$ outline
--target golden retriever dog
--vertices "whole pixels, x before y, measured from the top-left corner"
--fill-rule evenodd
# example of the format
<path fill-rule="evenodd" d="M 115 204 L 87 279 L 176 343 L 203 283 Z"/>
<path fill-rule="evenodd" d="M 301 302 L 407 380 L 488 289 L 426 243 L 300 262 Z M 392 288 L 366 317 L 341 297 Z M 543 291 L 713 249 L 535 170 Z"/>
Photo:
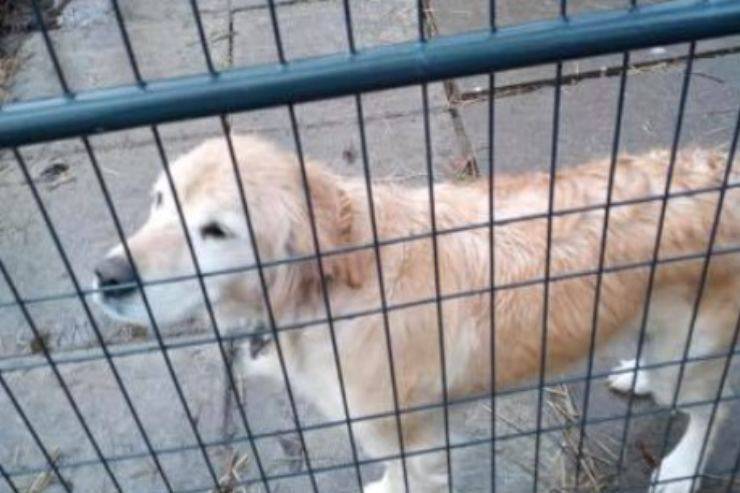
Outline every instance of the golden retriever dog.
<path fill-rule="evenodd" d="M 233 136 L 235 156 L 253 227 L 251 236 L 226 139 L 209 140 L 171 164 L 175 196 L 165 175 L 155 183 L 152 210 L 145 224 L 127 240 L 134 266 L 122 245 L 116 246 L 96 268 L 100 304 L 114 317 L 145 325 L 150 321 L 134 282 L 185 276 L 187 281 L 150 283 L 144 290 L 160 324 L 176 324 L 204 312 L 204 300 L 192 276 L 194 267 L 177 208 L 181 207 L 201 271 L 209 273 L 204 282 L 222 327 L 278 326 L 277 334 L 244 351 L 239 371 L 282 379 L 281 356 L 292 387 L 330 419 L 345 419 L 331 336 L 333 332 L 351 419 L 381 414 L 379 418 L 354 421 L 350 431 L 369 457 L 389 457 L 383 478 L 366 486 L 365 492 L 397 492 L 405 490 L 404 469 L 412 492 L 447 491 L 444 443 L 442 408 L 427 406 L 422 411 L 393 414 L 394 404 L 404 409 L 442 402 L 441 346 L 444 350 L 447 397 L 453 399 L 499 390 L 536 378 L 540 370 L 548 223 L 547 218 L 549 178 L 545 172 L 495 177 L 495 295 L 491 296 L 488 180 L 434 184 L 438 277 L 435 281 L 435 246 L 430 234 L 430 189 L 387 182 L 372 183 L 373 224 L 365 180 L 340 176 L 319 163 L 307 161 L 304 176 L 296 156 L 258 137 Z M 642 323 L 662 202 L 648 198 L 663 195 L 671 156 L 665 151 L 621 157 L 615 167 L 604 256 L 600 255 L 610 165 L 608 160 L 560 170 L 554 187 L 545 361 L 548 375 L 588 356 L 595 310 L 597 344 L 630 330 L 636 340 Z M 632 362 L 624 363 L 609 381 L 614 389 L 628 392 L 635 376 L 637 393 L 652 394 L 659 404 L 672 404 L 680 365 L 649 367 L 654 363 L 681 360 L 690 327 L 693 332 L 677 404 L 715 399 L 725 358 L 695 358 L 729 351 L 740 306 L 740 259 L 733 249 L 740 238 L 740 192 L 734 187 L 725 191 L 697 314 L 693 313 L 724 179 L 737 180 L 737 171 L 725 175 L 726 155 L 694 149 L 677 155 L 665 212 L 646 325 L 647 337 L 640 365 L 648 367 L 634 374 Z M 710 405 L 685 408 L 690 417 L 687 432 L 654 473 L 654 492 L 689 493 L 692 475 L 698 470 L 704 437 L 712 438 Z M 399 461 L 400 436 L 405 453 L 432 448 L 432 453 L 412 454 Z M 596 307 L 597 272 L 602 261 L 604 269 Z M 717 429 L 726 409 L 720 402 L 713 430 Z M 264 268 L 262 275 L 254 266 L 257 255 Z M 325 300 L 335 321 L 329 327 Z M 314 239 L 322 251 L 319 269 Z M 492 342 L 492 306 L 495 312 L 495 336 Z M 495 362 L 495 383 L 489 376 Z"/>

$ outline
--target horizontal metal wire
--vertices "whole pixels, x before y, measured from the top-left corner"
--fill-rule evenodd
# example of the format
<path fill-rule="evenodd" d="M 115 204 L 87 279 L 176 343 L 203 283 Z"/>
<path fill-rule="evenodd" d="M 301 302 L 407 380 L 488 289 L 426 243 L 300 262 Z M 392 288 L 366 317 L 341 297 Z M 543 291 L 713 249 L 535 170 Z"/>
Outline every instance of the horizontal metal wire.
<path fill-rule="evenodd" d="M 735 0 L 716 0 L 709 2 L 690 0 L 675 1 L 619 11 L 593 12 L 571 17 L 433 39 L 374 48 L 357 52 L 286 63 L 248 68 L 83 93 L 59 98 L 6 105 L 0 113 L 0 147 L 14 146 L 172 121 L 310 101 L 451 78 L 668 44 L 740 33 L 740 3 Z"/>
<path fill-rule="evenodd" d="M 454 292 L 440 295 L 440 300 L 444 301 L 483 295 L 495 291 L 515 289 L 544 283 L 545 279 L 541 277 L 495 286 Z M 620 272 L 627 270 L 649 267 L 653 264 L 652 260 L 607 267 L 601 270 L 595 269 L 551 275 L 547 281 L 555 282 L 596 275 Z M 273 329 L 256 329 L 248 332 L 224 333 L 221 339 L 235 341 L 262 336 L 272 336 Z M 329 323 L 326 317 L 274 327 L 276 332 L 299 330 L 309 327 Z M 333 315 L 332 321 L 345 320 L 365 316 L 383 314 L 383 306 L 354 312 Z M 437 297 L 430 297 L 386 306 L 385 311 L 401 310 L 437 302 Z M 703 259 L 707 256 L 706 251 L 658 259 L 656 265 Z M 20 363 L 8 364 L 8 359 L 0 360 L 0 370 L 5 373 L 45 366 L 43 363 Z M 161 349 L 172 349 L 217 343 L 213 336 L 201 340 L 177 342 L 162 345 Z M 56 364 L 89 362 L 105 358 L 99 354 L 68 358 L 53 358 Z M 160 346 L 117 351 L 112 347 L 110 351 L 113 357 L 143 353 L 159 350 Z M 715 248 L 711 256 L 727 255 L 740 253 L 740 246 L 725 248 Z"/>
<path fill-rule="evenodd" d="M 642 365 L 641 370 L 650 371 L 690 363 L 697 363 L 718 360 L 740 356 L 740 348 L 729 352 L 718 353 Z M 394 410 L 353 417 L 348 422 L 353 423 L 392 418 L 397 414 L 402 415 L 429 411 L 443 407 L 444 403 L 438 402 L 401 408 Z M 565 377 L 546 381 L 544 385 L 551 387 L 562 385 L 582 383 L 588 380 L 599 380 L 626 373 L 631 373 L 632 369 L 612 369 L 605 372 L 595 372 L 569 377 Z M 221 447 L 250 441 L 246 434 L 218 440 L 204 441 L 203 445 L 207 448 Z M 304 432 L 346 426 L 347 420 L 339 419 L 304 425 L 300 428 Z M 448 400 L 447 405 L 452 407 L 490 400 L 490 392 Z M 297 429 L 289 428 L 260 432 L 253 432 L 252 440 L 263 440 L 297 433 Z M 496 392 L 496 398 L 540 390 L 538 383 L 504 389 Z M 154 451 L 158 456 L 199 450 L 200 446 L 195 444 L 156 449 Z M 107 457 L 108 461 L 112 463 L 147 458 L 148 452 L 141 451 Z M 91 466 L 100 463 L 94 459 L 85 459 L 57 465 L 60 470 Z M 29 467 L 7 471 L 11 477 L 28 474 L 34 474 L 44 471 L 44 467 Z M 716 399 L 678 404 L 676 409 L 688 408 L 703 405 L 713 404 Z M 632 412 L 631 418 L 669 412 L 665 408 L 655 411 L 649 411 L 644 414 Z M 609 421 L 624 419 L 625 415 L 589 419 L 589 424 L 605 419 Z M 721 397 L 720 402 L 740 399 L 740 394 Z M 519 434 L 501 435 L 506 439 L 516 438 Z M 543 432 L 561 430 L 561 428 L 543 428 Z M 524 436 L 536 433 L 536 428 L 524 433 Z M 579 426 L 577 422 L 568 425 L 568 429 Z"/>
<path fill-rule="evenodd" d="M 492 221 L 494 226 L 503 226 L 520 222 L 547 219 L 549 215 L 557 217 L 588 212 L 593 212 L 623 206 L 627 206 L 685 197 L 689 197 L 702 194 L 715 193 L 740 187 L 740 181 L 723 186 L 705 187 L 677 192 L 672 192 L 667 195 L 659 194 L 636 198 L 584 206 L 554 210 L 550 213 L 546 211 Z M 121 283 L 118 289 L 123 289 L 163 285 L 185 281 L 199 280 L 195 273 L 135 283 Z M 378 246 L 389 246 L 426 239 L 431 239 L 433 235 L 430 231 L 393 238 L 377 240 Z M 329 249 L 319 252 L 318 257 L 323 258 L 376 248 L 374 242 L 352 246 Z M 78 297 L 77 292 L 67 292 L 35 297 L 21 298 L 22 302 L 27 305 L 64 300 Z M 455 227 L 438 229 L 435 235 L 440 236 L 491 227 L 491 221 L 471 223 Z M 202 278 L 243 273 L 258 270 L 257 263 L 243 266 L 202 272 Z M 306 255 L 261 262 L 262 268 L 270 268 L 282 265 L 309 261 L 317 259 L 317 254 Z M 104 292 L 105 289 L 80 289 L 83 295 L 91 295 Z M 0 302 L 0 309 L 17 306 L 18 302 L 14 301 Z"/>
<path fill-rule="evenodd" d="M 695 479 L 704 476 L 704 474 L 693 474 L 660 481 L 651 481 L 645 484 L 624 487 L 619 489 L 619 493 L 637 492 L 643 493 L 649 487 L 659 484 L 662 485 L 674 483 L 690 479 Z M 711 472 L 714 477 L 727 477 L 734 481 L 733 477 L 737 471 L 736 467 Z M 307 474 L 306 472 L 291 472 L 268 477 L 269 480 L 286 479 L 303 476 Z M 329 473 L 337 470 L 351 467 L 351 465 L 334 466 L 330 466 L 315 468 L 317 474 Z M 463 448 L 484 445 L 490 442 L 490 439 L 476 441 L 475 443 L 453 444 L 450 448 Z M 206 488 L 177 490 L 177 493 L 200 493 L 208 490 L 207 486 Z M 237 482 L 237 486 L 250 485 L 258 482 L 258 480 L 249 479 Z M 413 452 L 408 454 L 412 456 L 438 452 L 440 450 L 432 449 L 419 452 L 418 454 Z M 734 491 L 728 488 L 732 485 L 728 485 L 727 493 Z M 363 466 L 365 461 L 360 461 Z M 543 433 L 547 431 L 543 429 Z"/>
<path fill-rule="evenodd" d="M 533 435 L 567 431 L 580 427 L 578 422 L 567 423 L 522 430 L 495 436 L 498 442 L 528 437 Z M 485 437 L 450 444 L 450 449 L 463 449 L 490 443 L 491 437 Z M 631 419 L 671 414 L 672 409 L 659 408 L 631 413 Z M 220 447 L 249 441 L 245 435 L 238 437 L 205 443 L 206 448 Z M 62 470 L 99 465 L 99 461 L 91 459 L 59 464 L 58 468 Z M 360 465 L 370 465 L 402 458 L 401 454 L 391 454 L 383 456 L 358 460 Z M 316 474 L 351 468 L 355 466 L 354 461 L 334 465 L 313 467 Z M 26 468 L 5 471 L 10 478 L 44 472 L 46 468 Z M 306 425 L 302 427 L 303 432 L 347 425 L 345 419 L 318 425 Z M 155 450 L 159 456 L 169 454 L 179 453 L 200 449 L 197 445 L 186 446 Z M 591 417 L 588 425 L 595 425 L 624 420 L 625 415 Z M 404 452 L 406 457 L 428 454 L 446 450 L 446 446 L 436 446 Z M 715 398 L 679 404 L 676 409 L 683 410 L 715 404 Z M 308 471 L 298 471 L 265 476 L 270 481 L 308 475 Z M 130 454 L 107 457 L 108 462 L 113 463 L 144 458 L 145 454 Z M 289 430 L 254 434 L 252 439 L 257 440 L 288 434 L 295 434 L 297 430 Z M 353 423 L 370 419 L 382 419 L 394 416 L 394 411 L 365 418 L 353 418 L 349 421 Z M 418 410 L 400 412 L 415 412 L 426 411 L 442 408 L 442 403 L 419 406 Z M 722 397 L 719 402 L 731 402 L 740 400 L 740 394 Z M 182 490 L 181 493 L 207 490 L 213 486 Z M 247 485 L 262 481 L 258 478 L 244 480 L 240 485 Z M 490 399 L 488 394 L 477 399 Z M 529 390 L 538 390 L 538 386 Z"/>

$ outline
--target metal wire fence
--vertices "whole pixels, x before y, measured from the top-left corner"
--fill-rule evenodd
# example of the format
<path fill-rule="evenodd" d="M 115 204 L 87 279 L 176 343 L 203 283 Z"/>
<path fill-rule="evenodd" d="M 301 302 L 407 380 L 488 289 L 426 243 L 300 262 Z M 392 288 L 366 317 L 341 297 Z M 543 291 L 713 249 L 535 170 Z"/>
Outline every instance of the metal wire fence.
<path fill-rule="evenodd" d="M 540 488 L 542 437 L 554 432 L 578 431 L 573 489 L 581 486 L 588 425 L 623 422 L 614 475 L 622 491 L 644 489 L 619 483 L 625 464 L 630 423 L 637 418 L 711 405 L 710 427 L 719 406 L 740 398 L 725 391 L 740 329 L 740 313 L 728 351 L 697 356 L 689 353 L 711 259 L 740 253 L 740 246 L 715 246 L 725 194 L 740 186 L 730 180 L 740 129 L 740 108 L 727 108 L 738 113 L 720 186 L 678 191 L 671 188 L 698 40 L 740 33 L 740 3 L 728 0 L 671 2 L 645 7 L 632 0 L 621 11 L 569 16 L 567 0 L 559 1 L 559 19 L 520 27 L 497 28 L 496 1 L 491 1 L 488 31 L 432 39 L 425 26 L 426 2 L 418 0 L 418 41 L 362 51 L 356 47 L 350 0 L 342 2 L 349 52 L 310 61 L 287 61 L 276 1 L 267 0 L 279 65 L 220 72 L 214 65 L 197 0 L 189 0 L 207 74 L 169 81 L 147 81 L 142 74 L 118 0 L 110 2 L 135 82 L 132 86 L 77 94 L 68 82 L 36 0 L 32 8 L 62 93 L 59 98 L 7 105 L 0 113 L 0 145 L 12 153 L 74 288 L 73 292 L 23 297 L 2 258 L 0 270 L 11 299 L 0 302 L 0 309 L 19 309 L 36 340 L 44 340 L 31 310 L 35 304 L 77 298 L 94 333 L 100 352 L 80 355 L 56 353 L 42 343 L 39 348 L 43 361 L 17 361 L 0 369 L 0 387 L 46 461 L 44 466 L 15 469 L 0 463 L 0 472 L 9 491 L 23 491 L 17 477 L 51 471 L 62 490 L 73 491 L 67 472 L 85 466 L 102 465 L 114 491 L 124 491 L 114 465 L 130 460 L 150 458 L 165 491 L 233 491 L 234 487 L 261 485 L 265 491 L 275 491 L 274 481 L 307 475 L 312 491 L 321 489 L 316 476 L 336 470 L 353 470 L 359 492 L 367 482 L 363 466 L 394 460 L 401 460 L 404 489 L 409 490 L 407 458 L 444 452 L 447 489 L 456 488 L 451 459 L 454 450 L 491 445 L 490 490 L 497 489 L 496 445 L 516 438 L 533 437 L 534 449 L 532 492 Z M 547 211 L 507 218 L 496 218 L 495 98 L 488 97 L 488 219 L 451 228 L 437 225 L 428 83 L 447 78 L 485 73 L 489 95 L 493 95 L 498 70 L 555 62 Z M 21 146 L 69 137 L 80 138 L 126 258 L 135 270 L 133 287 L 139 291 L 155 340 L 134 348 L 109 346 L 87 299 L 103 289 L 88 289 L 80 281 L 27 163 Z M 461 398 L 448 395 L 444 302 L 487 295 L 492 307 L 501 292 L 530 286 L 543 287 L 539 372 L 534 383 Z M 204 270 L 196 253 L 159 128 L 161 123 L 203 116 L 217 116 L 227 146 L 246 227 L 255 256 L 255 263 L 217 271 Z M 90 137 L 97 133 L 144 126 L 149 128 L 168 187 L 172 194 L 195 274 L 145 281 L 136 268 L 120 216 Z M 307 204 L 314 254 L 263 261 L 258 248 L 254 221 L 240 173 L 228 118 L 233 112 L 286 105 Z M 295 104 L 343 95 L 353 96 L 373 242 L 331 249 L 321 249 Z M 379 238 L 373 191 L 373 171 L 366 138 L 363 94 L 374 90 L 420 83 L 430 228 L 427 232 L 395 238 Z M 681 42 L 689 42 L 663 193 L 614 201 L 613 188 L 619 155 L 631 49 Z M 569 59 L 621 52 L 621 65 L 605 201 L 599 204 L 565 208 L 555 208 L 555 177 L 558 171 L 564 61 Z M 648 279 L 635 357 L 640 370 L 679 367 L 678 380 L 669 409 L 635 410 L 634 393 L 638 375 L 630 370 L 597 371 L 594 360 L 603 275 L 648 268 Z M 360 416 L 351 416 L 334 325 L 370 314 L 382 317 L 392 388 L 393 410 Z M 442 402 L 402 407 L 399 397 L 389 313 L 432 303 L 436 308 Z M 303 423 L 278 335 L 327 325 L 340 389 L 343 419 Z M 700 261 L 702 266 L 681 359 L 640 365 L 657 268 L 689 260 Z M 548 378 L 546 369 L 550 292 L 552 283 L 591 276 L 596 280 L 586 373 L 556 379 Z M 170 356 L 173 349 L 216 344 L 243 432 L 218 440 L 206 440 Z M 183 409 L 195 443 L 168 447 L 155 446 L 117 364 L 118 357 L 148 353 L 160 354 L 178 396 L 175 404 Z M 264 336 L 273 337 L 293 423 L 289 428 L 265 432 L 253 430 L 229 352 L 229 345 Z M 38 368 L 50 368 L 95 455 L 83 460 L 59 462 L 7 381 L 8 375 Z M 143 447 L 137 451 L 111 456 L 103 453 L 104 430 L 92 428 L 77 402 L 61 369 L 66 365 L 104 360 L 133 420 Z M 494 285 L 496 227 L 536 220 L 546 220 L 545 270 L 541 277 Z M 270 296 L 268 268 L 315 260 L 321 283 L 324 317 L 279 325 Z M 396 304 L 387 299 L 381 248 L 424 239 L 432 241 L 434 295 Z M 442 291 L 438 241 L 448 235 L 477 230 L 489 232 L 489 286 L 450 293 Z M 371 250 L 379 287 L 380 307 L 342 313 L 332 306 L 324 263 L 337 255 Z M 215 275 L 257 273 L 264 301 L 267 327 L 249 331 L 220 326 L 206 282 Z M 211 333 L 186 340 L 168 340 L 159 325 L 145 288 L 196 280 Z M 671 257 L 659 254 L 669 201 L 702 194 L 719 195 L 706 250 Z M 554 222 L 559 218 L 592 211 L 604 211 L 596 268 L 564 273 L 550 270 Z M 613 266 L 606 263 L 610 211 L 617 207 L 657 204 L 660 210 L 651 258 Z M 620 372 L 633 374 L 625 414 L 593 417 L 588 413 L 593 385 Z M 535 427 L 507 433 L 496 432 L 496 400 L 523 391 L 537 392 Z M 362 458 L 352 425 L 392 417 L 399 446 L 397 455 Z M 716 397 L 688 403 L 678 401 L 685 366 L 708 361 L 723 361 Z M 450 411 L 470 402 L 487 402 L 491 409 L 491 436 L 458 442 L 451 439 Z M 580 415 L 572 422 L 551 426 L 544 422 L 546 387 L 571 383 L 584 383 Z M 406 450 L 402 418 L 435 409 L 443 412 L 444 444 L 417 450 Z M 305 434 L 315 430 L 345 428 L 349 439 L 351 461 L 327 466 L 312 460 Z M 297 435 L 306 470 L 271 473 L 257 445 L 263 439 Z M 210 451 L 229 445 L 247 445 L 254 460 L 255 475 L 225 486 Z M 211 482 L 177 489 L 162 459 L 190 452 L 200 452 Z M 726 492 L 733 491 L 740 466 L 740 453 L 726 472 Z M 700 460 L 695 469 L 672 481 L 701 479 Z M 671 426 L 662 434 L 660 458 L 667 454 Z M 496 329 L 496 310 L 490 310 L 491 335 Z M 490 364 L 490 382 L 496 382 L 496 364 Z M 700 458 L 705 455 L 709 433 L 704 434 Z M 491 354 L 496 354 L 495 337 L 490 336 Z"/>

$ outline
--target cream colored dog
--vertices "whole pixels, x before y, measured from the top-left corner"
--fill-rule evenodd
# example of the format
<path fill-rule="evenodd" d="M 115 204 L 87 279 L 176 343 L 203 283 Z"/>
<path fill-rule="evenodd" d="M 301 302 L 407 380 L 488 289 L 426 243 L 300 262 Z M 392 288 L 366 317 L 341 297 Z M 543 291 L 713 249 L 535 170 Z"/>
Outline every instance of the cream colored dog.
<path fill-rule="evenodd" d="M 383 319 L 375 251 L 372 247 L 347 251 L 347 247 L 374 244 L 365 181 L 338 176 L 316 162 L 305 166 L 321 251 L 342 250 L 346 253 L 322 256 L 323 271 L 330 304 L 351 419 L 383 412 L 385 417 L 352 423 L 354 437 L 370 457 L 398 456 L 399 445 L 388 347 L 392 349 L 397 403 L 402 409 L 442 401 L 438 312 L 435 297 L 434 267 L 428 189 L 375 183 L 373 191 L 385 301 L 391 308 Z M 496 390 L 536 376 L 540 366 L 545 255 L 547 243 L 548 174 L 496 177 L 495 284 L 503 288 L 495 293 L 495 356 L 490 353 L 491 310 L 488 227 L 460 228 L 489 221 L 487 181 L 439 184 L 434 186 L 440 283 L 447 385 L 450 399 L 492 391 L 490 361 L 496 361 Z M 257 137 L 234 137 L 238 167 L 253 223 L 258 252 L 263 263 L 268 302 L 278 327 L 327 318 L 319 273 L 314 253 L 314 243 L 302 176 L 296 157 Z M 726 156 L 694 150 L 678 156 L 665 217 L 649 313 L 643 365 L 681 359 L 704 260 L 715 216 Z M 547 351 L 547 371 L 559 370 L 587 355 L 591 332 L 604 210 L 594 206 L 605 202 L 609 162 L 601 161 L 557 173 L 554 210 L 577 209 L 553 218 L 551 248 Z M 663 194 L 669 157 L 664 151 L 618 160 L 612 199 L 623 204 L 611 207 L 598 314 L 597 337 L 599 343 L 622 331 L 638 331 L 643 312 L 661 202 L 638 199 Z M 171 164 L 172 176 L 202 272 L 217 272 L 255 264 L 255 256 L 225 139 L 208 141 Z M 316 322 L 301 329 L 278 332 L 291 384 L 331 419 L 344 419 L 328 325 Z M 147 281 L 192 274 L 193 266 L 168 181 L 161 176 L 154 189 L 154 203 L 148 220 L 127 242 L 139 273 Z M 728 252 L 712 256 L 689 352 L 690 358 L 728 351 L 739 309 L 740 257 Z M 241 270 L 206 277 L 207 289 L 222 326 L 269 320 L 257 270 Z M 134 286 L 134 270 L 118 245 L 96 269 L 102 305 L 116 317 L 145 325 L 150 321 Z M 698 464 L 702 442 L 708 431 L 711 406 L 689 407 L 690 425 L 677 447 L 661 462 L 654 492 L 689 493 L 691 480 L 671 480 L 692 475 Z M 149 285 L 145 291 L 160 324 L 175 324 L 204 311 L 201 294 L 193 280 Z M 443 445 L 441 409 L 401 414 L 405 452 Z M 410 455 L 404 462 L 412 492 L 447 491 L 444 452 Z M 715 397 L 724 358 L 687 364 L 678 404 Z M 737 246 L 740 235 L 740 191 L 727 190 L 714 246 L 715 251 Z M 678 365 L 638 372 L 636 391 L 653 394 L 658 403 L 671 403 L 678 375 Z M 245 371 L 282 378 L 274 340 L 244 356 Z M 388 461 L 384 478 L 365 487 L 367 492 L 403 492 L 403 466 L 398 459 Z M 615 390 L 629 390 L 634 372 L 620 372 L 610 380 Z M 275 263 L 288 257 L 305 257 L 300 262 Z M 715 190 L 692 194 L 680 192 L 708 188 Z M 725 412 L 721 403 L 714 430 Z M 414 235 L 414 241 L 386 242 Z M 530 214 L 530 220 L 505 221 Z"/>

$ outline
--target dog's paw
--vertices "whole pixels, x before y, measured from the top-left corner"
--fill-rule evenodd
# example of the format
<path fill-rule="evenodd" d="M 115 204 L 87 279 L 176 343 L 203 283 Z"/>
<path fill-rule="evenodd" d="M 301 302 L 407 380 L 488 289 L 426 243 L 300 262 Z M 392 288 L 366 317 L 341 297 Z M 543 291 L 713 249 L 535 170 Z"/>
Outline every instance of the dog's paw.
<path fill-rule="evenodd" d="M 388 489 L 388 483 L 385 478 L 368 484 L 363 487 L 363 493 L 387 493 L 391 490 Z"/>
<path fill-rule="evenodd" d="M 700 484 L 700 479 L 698 478 L 693 481 L 690 479 L 682 479 L 674 481 L 670 481 L 670 477 L 683 477 L 687 474 L 675 475 L 662 471 L 655 471 L 651 477 L 651 485 L 648 491 L 650 493 L 693 493 L 699 490 Z"/>
<path fill-rule="evenodd" d="M 632 386 L 634 374 L 635 360 L 622 360 L 619 364 L 611 370 L 618 373 L 608 376 L 608 382 L 609 388 L 616 392 L 627 393 L 631 391 L 636 395 L 640 396 L 647 395 L 651 393 L 648 383 L 648 379 L 644 371 L 638 371 L 636 380 L 633 390 Z"/>

